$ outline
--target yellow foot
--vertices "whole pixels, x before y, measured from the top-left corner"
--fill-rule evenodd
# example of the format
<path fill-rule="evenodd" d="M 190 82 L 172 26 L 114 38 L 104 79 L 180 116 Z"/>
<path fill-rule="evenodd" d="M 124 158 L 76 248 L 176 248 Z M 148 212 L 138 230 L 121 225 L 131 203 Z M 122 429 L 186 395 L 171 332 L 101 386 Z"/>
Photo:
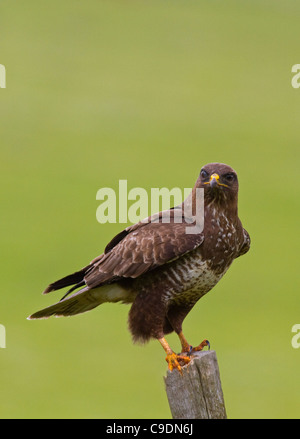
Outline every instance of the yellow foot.
<path fill-rule="evenodd" d="M 172 371 L 173 369 L 177 369 L 182 375 L 182 371 L 181 366 L 185 366 L 184 365 L 189 363 L 191 360 L 189 357 L 182 355 L 175 354 L 173 351 L 172 353 L 167 355 L 166 358 L 166 362 L 167 360 L 169 370 Z"/>
<path fill-rule="evenodd" d="M 202 341 L 198 346 L 191 349 L 190 352 L 191 353 L 195 352 L 202 351 L 205 346 L 208 346 L 208 349 L 210 349 L 210 345 L 209 341 L 205 339 L 205 340 Z"/>

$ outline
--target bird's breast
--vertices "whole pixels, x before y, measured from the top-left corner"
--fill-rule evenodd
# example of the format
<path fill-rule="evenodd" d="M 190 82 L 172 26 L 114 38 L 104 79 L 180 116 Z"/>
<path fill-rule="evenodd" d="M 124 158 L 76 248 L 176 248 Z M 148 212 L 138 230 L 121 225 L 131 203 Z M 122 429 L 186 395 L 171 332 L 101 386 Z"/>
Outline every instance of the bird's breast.
<path fill-rule="evenodd" d="M 166 283 L 165 295 L 166 299 L 176 303 L 188 301 L 196 301 L 214 287 L 222 277 L 226 270 L 222 272 L 214 270 L 211 266 L 209 261 L 203 259 L 200 250 L 196 249 L 170 264 L 165 273 Z"/>

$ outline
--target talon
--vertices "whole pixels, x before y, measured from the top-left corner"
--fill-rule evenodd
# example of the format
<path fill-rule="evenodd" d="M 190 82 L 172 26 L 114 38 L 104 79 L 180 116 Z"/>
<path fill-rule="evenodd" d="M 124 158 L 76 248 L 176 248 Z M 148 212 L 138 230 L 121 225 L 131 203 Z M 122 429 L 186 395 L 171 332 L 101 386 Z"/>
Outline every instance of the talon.
<path fill-rule="evenodd" d="M 189 363 L 192 360 L 188 357 L 183 355 L 172 353 L 173 354 L 168 354 L 166 357 L 166 362 L 167 360 L 169 370 L 172 371 L 173 369 L 177 369 L 180 373 L 182 375 L 182 366 Z"/>
<path fill-rule="evenodd" d="M 187 356 L 179 354 L 178 356 L 177 354 L 177 359 L 182 360 L 180 361 L 184 363 L 184 365 L 189 363 L 191 360 L 189 356 Z"/>
<path fill-rule="evenodd" d="M 180 365 L 177 359 L 178 356 L 174 353 L 170 354 L 169 353 L 166 357 L 166 362 L 167 360 L 169 370 L 171 371 L 175 368 L 176 369 L 181 373 L 182 373 Z"/>
<path fill-rule="evenodd" d="M 202 351 L 205 346 L 209 347 L 208 348 L 209 351 L 210 349 L 210 342 L 206 339 L 202 341 L 197 347 L 194 348 L 193 347 L 191 352 L 197 352 Z"/>
<path fill-rule="evenodd" d="M 166 362 L 167 360 L 169 370 L 172 371 L 173 369 L 177 369 L 180 373 L 182 376 L 182 370 L 181 366 L 188 364 L 191 360 L 192 359 L 188 356 L 184 355 L 184 352 L 177 354 L 174 353 L 167 342 L 164 337 L 160 337 L 162 338 L 158 339 L 165 351 L 167 355 L 166 358 Z M 189 353 L 191 346 L 186 343 L 187 350 Z"/>

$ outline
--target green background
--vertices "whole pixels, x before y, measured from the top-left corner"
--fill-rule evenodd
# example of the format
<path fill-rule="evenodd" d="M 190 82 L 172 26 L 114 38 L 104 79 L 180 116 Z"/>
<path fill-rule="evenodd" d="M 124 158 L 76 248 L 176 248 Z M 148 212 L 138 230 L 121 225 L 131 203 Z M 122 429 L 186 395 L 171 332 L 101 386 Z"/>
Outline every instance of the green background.
<path fill-rule="evenodd" d="M 28 315 L 61 299 L 61 291 L 42 297 L 41 292 L 51 282 L 82 267 L 103 251 L 106 244 L 125 224 L 100 224 L 96 221 L 97 191 L 102 187 L 118 188 L 118 179 L 128 179 L 128 189 L 135 187 L 192 187 L 203 164 L 213 161 L 225 162 L 238 171 L 240 184 L 239 215 L 252 240 L 252 251 L 235 262 L 221 282 L 201 300 L 185 320 L 184 331 L 190 343 L 195 345 L 207 337 L 217 352 L 228 418 L 296 418 L 300 412 L 300 350 L 292 347 L 292 325 L 300 323 L 298 250 L 299 180 L 299 117 L 300 89 L 291 88 L 291 67 L 299 62 L 299 2 L 282 0 L 142 1 L 5 1 L 1 2 L 0 63 L 6 66 L 7 88 L 0 90 L 1 168 L 1 274 L 0 323 L 6 327 L 6 349 L 0 349 L 0 418 L 170 418 L 163 380 L 166 370 L 165 353 L 155 340 L 144 346 L 133 345 L 127 327 L 128 305 L 106 304 L 84 315 L 68 318 L 28 321 Z M 175 351 L 179 351 L 178 338 L 172 335 L 167 338 Z"/>

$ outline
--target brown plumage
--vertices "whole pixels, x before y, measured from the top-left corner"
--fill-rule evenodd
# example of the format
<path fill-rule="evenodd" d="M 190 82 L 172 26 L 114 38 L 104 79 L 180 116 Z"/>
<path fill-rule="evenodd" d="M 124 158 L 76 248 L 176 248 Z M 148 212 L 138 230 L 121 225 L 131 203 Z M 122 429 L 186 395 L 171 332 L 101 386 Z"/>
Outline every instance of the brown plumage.
<path fill-rule="evenodd" d="M 182 331 L 182 322 L 195 303 L 218 282 L 235 259 L 248 251 L 250 247 L 250 237 L 243 227 L 238 217 L 238 182 L 236 172 L 226 164 L 212 163 L 203 167 L 191 193 L 184 203 L 163 213 L 161 212 L 144 221 L 128 227 L 112 239 L 102 254 L 81 270 L 49 285 L 44 294 L 67 286 L 74 285 L 58 303 L 33 314 L 28 319 L 46 318 L 52 316 L 68 316 L 86 312 L 105 302 L 115 302 L 132 303 L 129 315 L 129 328 L 135 341 L 147 341 L 152 337 L 158 339 L 166 351 L 170 369 L 176 368 L 180 369 L 180 363 L 187 363 L 192 349 L 184 337 Z M 204 229 L 199 233 L 187 233 L 188 227 L 194 227 L 196 211 L 196 188 L 204 188 Z M 183 352 L 188 352 L 188 356 L 174 354 L 163 336 L 173 331 L 179 335 Z M 162 218 L 165 213 L 169 214 L 170 220 L 166 224 Z M 208 344 L 206 339 L 195 351 Z M 76 292 L 72 292 L 79 287 L 84 287 Z M 187 210 L 191 214 L 187 218 Z"/>

